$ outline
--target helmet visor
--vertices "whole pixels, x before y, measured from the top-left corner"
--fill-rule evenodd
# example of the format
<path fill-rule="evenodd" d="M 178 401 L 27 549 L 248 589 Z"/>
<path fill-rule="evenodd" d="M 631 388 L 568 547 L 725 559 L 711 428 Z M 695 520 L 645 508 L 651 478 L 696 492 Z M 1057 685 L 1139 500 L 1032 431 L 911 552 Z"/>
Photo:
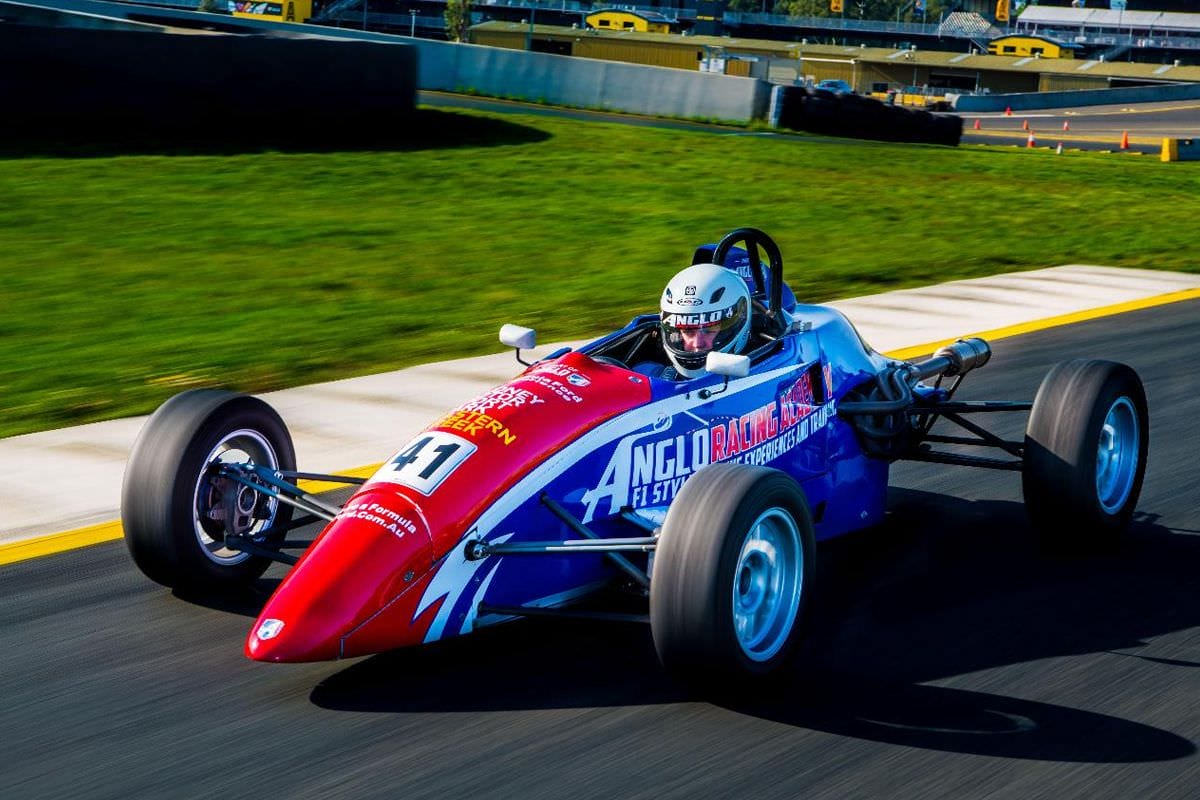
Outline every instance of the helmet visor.
<path fill-rule="evenodd" d="M 737 302 L 724 308 L 706 312 L 687 313 L 661 312 L 660 323 L 665 346 L 686 362 L 702 363 L 709 351 L 721 351 L 735 340 L 745 324 L 748 312 L 748 303 L 741 297 Z"/>

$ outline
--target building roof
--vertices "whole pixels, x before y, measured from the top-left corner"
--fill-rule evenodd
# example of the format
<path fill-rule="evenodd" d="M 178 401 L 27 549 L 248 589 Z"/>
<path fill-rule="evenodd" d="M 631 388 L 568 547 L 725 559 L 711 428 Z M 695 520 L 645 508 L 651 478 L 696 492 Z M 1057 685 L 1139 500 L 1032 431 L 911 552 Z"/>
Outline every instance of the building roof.
<path fill-rule="evenodd" d="M 1187 31 L 1200 33 L 1200 14 L 1152 11 L 1119 11 L 1108 9 L 1067 8 L 1030 5 L 1026 7 L 1019 16 L 1018 22 L 1023 25 L 1045 25 L 1049 26 L 1101 28 L 1117 30 L 1142 29 Z"/>
<path fill-rule="evenodd" d="M 1017 31 L 1003 34 L 990 39 L 989 44 L 1003 41 L 1011 39 L 1030 39 L 1045 42 L 1066 49 L 1074 49 L 1082 47 L 1078 44 L 1073 42 L 1067 42 L 1054 38 L 1036 33 Z"/>
<path fill-rule="evenodd" d="M 606 7 L 593 10 L 586 15 L 586 19 L 601 13 L 622 13 L 637 17 L 649 22 L 668 24 L 676 23 L 678 20 L 653 11 L 638 9 L 635 10 L 617 7 Z"/>
<path fill-rule="evenodd" d="M 581 39 L 591 37 L 617 41 L 632 41 L 677 46 L 723 48 L 727 53 L 783 59 L 821 58 L 849 63 L 902 64 L 959 70 L 989 70 L 1036 74 L 1047 74 L 1140 79 L 1176 82 L 1200 82 L 1200 66 L 1178 66 L 1131 62 L 1107 62 L 1095 60 L 1020 57 L 964 52 L 803 44 L 797 42 L 750 39 L 721 36 L 702 36 L 646 33 L 631 31 L 599 31 L 592 29 L 536 25 L 533 32 L 540 36 Z M 530 30 L 530 25 L 514 22 L 490 21 L 473 26 L 472 31 L 507 31 L 524 35 Z"/>

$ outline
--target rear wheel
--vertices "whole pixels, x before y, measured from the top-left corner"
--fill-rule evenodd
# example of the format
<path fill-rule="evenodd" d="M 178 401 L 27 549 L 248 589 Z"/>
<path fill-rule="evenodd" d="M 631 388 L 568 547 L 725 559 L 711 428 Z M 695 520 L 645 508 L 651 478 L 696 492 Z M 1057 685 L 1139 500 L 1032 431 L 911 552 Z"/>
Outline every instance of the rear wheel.
<path fill-rule="evenodd" d="M 669 671 L 686 680 L 703 683 L 718 677 L 740 674 L 768 674 L 785 662 L 799 636 L 807 597 L 812 589 L 815 561 L 815 545 L 811 517 L 801 488 L 785 473 L 769 468 L 721 464 L 706 467 L 689 480 L 671 506 L 658 541 L 650 590 L 650 614 L 653 639 L 660 658 Z"/>
<path fill-rule="evenodd" d="M 150 578 L 169 587 L 211 588 L 246 583 L 260 577 L 270 560 L 227 547 L 224 539 L 230 532 L 261 542 L 283 537 L 273 532 L 290 522 L 292 507 L 220 475 L 221 464 L 254 464 L 274 471 L 295 470 L 294 448 L 286 426 L 275 411 L 258 398 L 218 390 L 194 390 L 172 397 L 150 417 L 135 443 L 125 473 L 122 494 L 122 518 L 125 540 L 136 565 Z"/>
<path fill-rule="evenodd" d="M 1037 532 L 1049 543 L 1080 544 L 1095 541 L 1112 543 L 1129 525 L 1143 484 L 1148 446 L 1149 423 L 1145 390 L 1135 371 L 1122 363 L 1081 359 L 1056 365 L 1045 377 L 1035 399 L 1026 430 L 1023 485 L 1026 507 Z"/>

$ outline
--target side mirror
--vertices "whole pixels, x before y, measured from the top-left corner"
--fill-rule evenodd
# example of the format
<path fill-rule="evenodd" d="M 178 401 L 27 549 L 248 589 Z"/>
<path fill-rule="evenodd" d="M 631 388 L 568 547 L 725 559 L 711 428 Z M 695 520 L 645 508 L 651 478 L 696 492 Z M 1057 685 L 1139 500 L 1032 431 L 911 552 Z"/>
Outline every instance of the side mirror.
<path fill-rule="evenodd" d="M 706 357 L 705 368 L 709 373 L 724 376 L 725 380 L 720 388 L 715 390 L 706 388 L 699 391 L 700 399 L 706 399 L 726 391 L 730 378 L 746 377 L 749 373 L 750 367 L 750 357 L 745 355 L 716 352 L 710 352 Z"/>
<path fill-rule="evenodd" d="M 499 339 L 501 343 L 516 350 L 516 358 L 518 362 L 526 366 L 530 366 L 529 362 L 524 361 L 520 356 L 520 350 L 525 349 L 533 349 L 536 345 L 536 330 L 512 324 L 506 324 L 501 327 L 499 334 Z"/>
<path fill-rule="evenodd" d="M 750 357 L 745 355 L 719 352 L 709 352 L 706 358 L 705 368 L 710 373 L 733 378 L 739 378 L 748 376 L 750 369 Z"/>
<path fill-rule="evenodd" d="M 506 324 L 501 327 L 499 334 L 499 341 L 507 346 L 517 349 L 533 349 L 536 345 L 536 330 L 512 324 Z"/>

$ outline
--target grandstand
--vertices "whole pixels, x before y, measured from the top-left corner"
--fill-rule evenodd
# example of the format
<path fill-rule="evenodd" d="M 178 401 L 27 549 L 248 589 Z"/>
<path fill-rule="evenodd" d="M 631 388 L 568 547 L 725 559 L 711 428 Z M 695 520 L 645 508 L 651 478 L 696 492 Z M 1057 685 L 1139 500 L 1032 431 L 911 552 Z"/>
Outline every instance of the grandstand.
<path fill-rule="evenodd" d="M 1016 31 L 1075 43 L 1090 48 L 1109 48 L 1100 52 L 1107 60 L 1112 60 L 1132 50 L 1185 51 L 1200 51 L 1200 14 L 1173 12 L 1027 6 L 1016 21 Z"/>

